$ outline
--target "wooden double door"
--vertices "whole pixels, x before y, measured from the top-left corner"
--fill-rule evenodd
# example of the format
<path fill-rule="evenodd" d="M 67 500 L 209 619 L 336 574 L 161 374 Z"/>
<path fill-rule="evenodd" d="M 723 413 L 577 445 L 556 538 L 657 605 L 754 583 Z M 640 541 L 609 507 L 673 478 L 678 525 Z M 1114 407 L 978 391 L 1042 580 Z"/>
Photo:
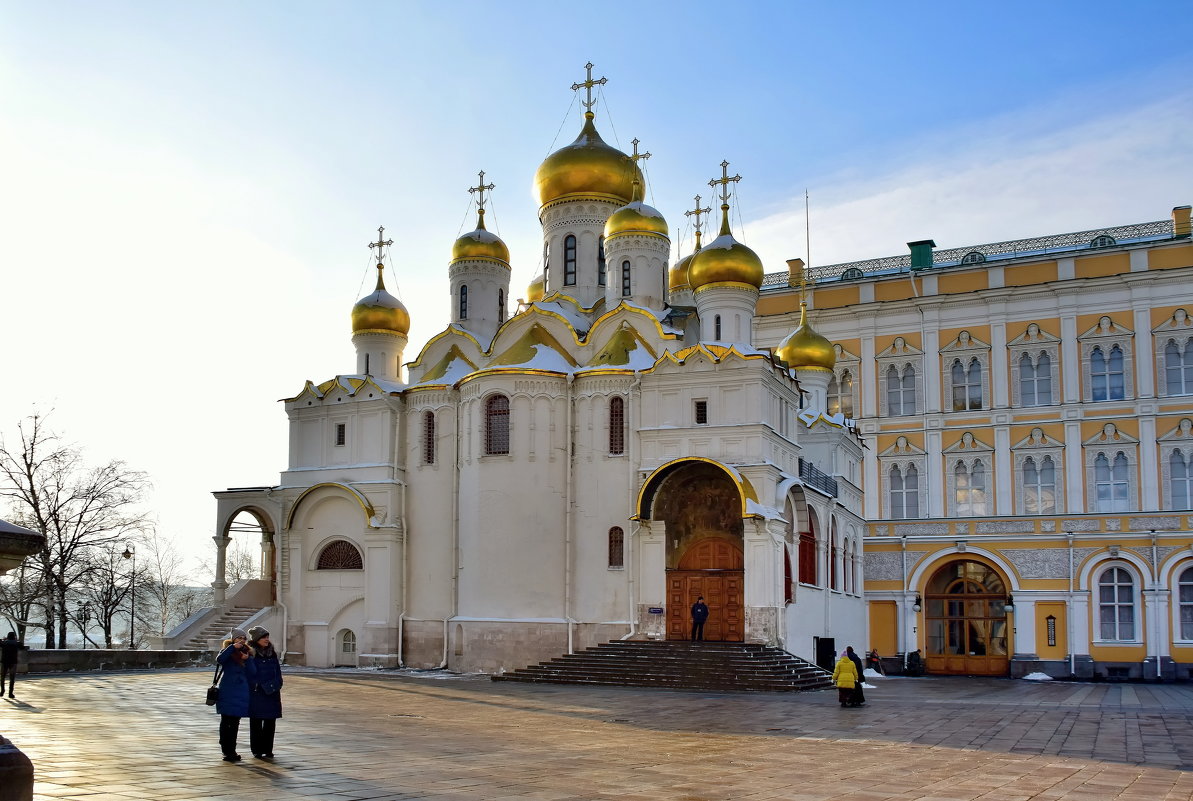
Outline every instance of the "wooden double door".
<path fill-rule="evenodd" d="M 741 549 L 729 540 L 714 538 L 695 543 L 680 559 L 678 568 L 667 570 L 667 639 L 672 640 L 689 639 L 691 632 L 691 607 L 701 595 L 709 609 L 709 616 L 703 631 L 704 640 L 738 642 L 744 641 L 744 574 Z"/>

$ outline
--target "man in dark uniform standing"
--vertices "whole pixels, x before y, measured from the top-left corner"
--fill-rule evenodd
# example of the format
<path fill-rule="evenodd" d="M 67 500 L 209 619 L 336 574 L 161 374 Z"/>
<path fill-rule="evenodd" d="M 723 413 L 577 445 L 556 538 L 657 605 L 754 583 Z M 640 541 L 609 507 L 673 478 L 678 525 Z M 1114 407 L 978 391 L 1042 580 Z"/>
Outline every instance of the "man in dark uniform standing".
<path fill-rule="evenodd" d="M 704 602 L 703 596 L 699 596 L 696 602 L 691 609 L 692 624 L 691 641 L 703 641 L 703 629 L 706 621 L 709 615 L 709 608 Z"/>
<path fill-rule="evenodd" d="M 12 699 L 19 652 L 24 648 L 18 640 L 15 632 L 10 631 L 4 639 L 0 641 L 0 695 L 3 695 L 5 679 L 8 683 L 8 697 Z"/>

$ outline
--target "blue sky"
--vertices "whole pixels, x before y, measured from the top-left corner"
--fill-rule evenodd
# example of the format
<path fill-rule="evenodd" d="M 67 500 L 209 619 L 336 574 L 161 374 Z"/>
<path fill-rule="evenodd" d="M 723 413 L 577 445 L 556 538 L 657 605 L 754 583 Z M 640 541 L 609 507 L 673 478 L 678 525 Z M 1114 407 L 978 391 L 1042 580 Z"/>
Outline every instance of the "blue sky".
<path fill-rule="evenodd" d="M 101 458 L 120 457 L 153 474 L 163 531 L 208 550 L 213 488 L 274 482 L 285 461 L 285 417 L 275 400 L 354 366 L 347 312 L 371 281 L 367 243 L 382 223 L 392 239 L 398 291 L 413 313 L 409 360 L 447 317 L 446 261 L 453 238 L 472 227 L 467 190 L 481 168 L 497 186 L 490 219 L 512 249 L 514 297 L 536 269 L 540 239 L 530 181 L 540 160 L 575 137 L 580 121 L 571 86 L 590 59 L 607 78 L 596 122 L 606 139 L 627 149 L 635 136 L 648 151 L 649 200 L 669 218 L 677 251 L 692 247 L 683 212 L 727 158 L 744 179 L 737 189 L 738 236 L 757 249 L 771 272 L 804 251 L 803 190 L 811 190 L 814 264 L 902 253 L 909 240 L 931 237 L 945 247 L 1166 218 L 1172 206 L 1193 202 L 1191 55 L 1187 23 L 1172 3 L 740 3 L 614 3 L 581 14 L 557 3 L 27 3 L 0 1 L 0 282 L 11 312 L 1 323 L 6 341 L 29 341 L 29 348 L 6 349 L 6 374 L 24 377 L 0 401 L 0 430 L 8 433 L 32 407 L 54 408 L 57 426 Z"/>

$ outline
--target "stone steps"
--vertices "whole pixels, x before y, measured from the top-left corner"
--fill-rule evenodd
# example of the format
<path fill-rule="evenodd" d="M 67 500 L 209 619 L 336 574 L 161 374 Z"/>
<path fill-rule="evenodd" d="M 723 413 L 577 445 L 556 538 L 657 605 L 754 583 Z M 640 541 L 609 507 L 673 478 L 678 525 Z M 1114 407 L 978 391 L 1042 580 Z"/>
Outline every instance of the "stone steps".
<path fill-rule="evenodd" d="M 245 622 L 260 610 L 252 607 L 232 607 L 202 628 L 182 645 L 182 649 L 207 650 L 209 640 L 221 640 L 226 637 L 232 628 L 243 628 Z"/>
<path fill-rule="evenodd" d="M 756 644 L 672 641 L 613 641 L 573 654 L 563 655 L 547 662 L 492 677 L 494 681 L 511 681 L 567 684 L 652 687 L 712 691 L 750 691 L 789 692 L 825 689 L 832 686 L 830 675 L 818 667 L 780 649 Z"/>

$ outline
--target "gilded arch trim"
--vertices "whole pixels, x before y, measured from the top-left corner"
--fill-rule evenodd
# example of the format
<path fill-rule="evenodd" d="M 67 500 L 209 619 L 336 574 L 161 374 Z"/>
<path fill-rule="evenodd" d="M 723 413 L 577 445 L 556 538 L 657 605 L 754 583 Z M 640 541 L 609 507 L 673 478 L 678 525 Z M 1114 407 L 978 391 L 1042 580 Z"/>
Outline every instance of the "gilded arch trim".
<path fill-rule="evenodd" d="M 707 457 L 685 456 L 669 461 L 655 469 L 643 483 L 638 495 L 632 520 L 650 519 L 650 506 L 661 482 L 677 468 L 686 463 L 706 463 L 720 469 L 737 486 L 741 503 L 741 516 L 746 519 L 760 516 L 748 510 L 748 501 L 759 502 L 756 492 L 746 477 L 733 468 Z"/>
<path fill-rule="evenodd" d="M 348 485 L 332 482 L 325 482 L 309 487 L 297 498 L 287 514 L 285 527 L 288 531 L 292 526 L 295 514 L 307 496 L 319 489 L 330 488 L 341 490 L 349 494 L 361 507 L 365 514 L 367 526 L 373 527 L 372 520 L 375 514 L 374 508 L 364 495 Z"/>

